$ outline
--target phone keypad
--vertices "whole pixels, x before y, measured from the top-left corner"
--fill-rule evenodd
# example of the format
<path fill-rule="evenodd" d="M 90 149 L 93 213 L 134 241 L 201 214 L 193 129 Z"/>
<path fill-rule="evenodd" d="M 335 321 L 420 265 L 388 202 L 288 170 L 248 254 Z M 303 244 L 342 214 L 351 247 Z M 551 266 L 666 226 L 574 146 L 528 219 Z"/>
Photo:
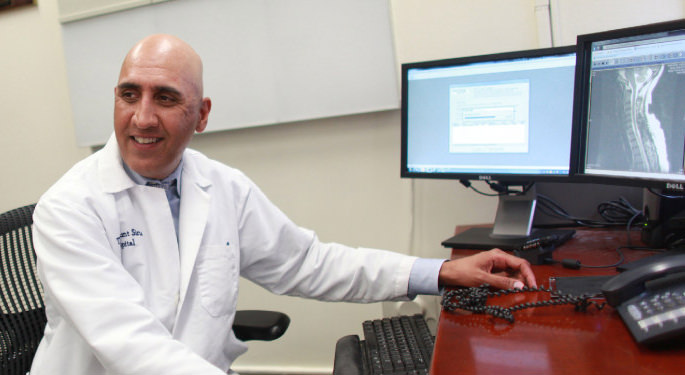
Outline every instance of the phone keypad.
<path fill-rule="evenodd" d="M 630 317 L 632 321 L 630 325 L 642 332 L 637 336 L 644 336 L 644 338 L 655 338 L 674 329 L 681 330 L 685 325 L 685 287 L 680 287 L 670 290 L 665 290 L 654 292 L 641 296 L 630 301 L 624 306 L 625 310 L 619 312 L 626 317 Z M 638 333 L 631 329 L 634 335 Z"/>
<path fill-rule="evenodd" d="M 650 299 L 641 301 L 636 305 L 631 305 L 634 309 L 630 310 L 639 312 L 641 316 L 643 312 L 647 316 L 651 316 L 683 306 L 685 306 L 685 295 L 682 293 L 676 293 L 669 291 L 653 295 Z M 638 320 L 642 318 L 636 316 L 635 319 Z"/>

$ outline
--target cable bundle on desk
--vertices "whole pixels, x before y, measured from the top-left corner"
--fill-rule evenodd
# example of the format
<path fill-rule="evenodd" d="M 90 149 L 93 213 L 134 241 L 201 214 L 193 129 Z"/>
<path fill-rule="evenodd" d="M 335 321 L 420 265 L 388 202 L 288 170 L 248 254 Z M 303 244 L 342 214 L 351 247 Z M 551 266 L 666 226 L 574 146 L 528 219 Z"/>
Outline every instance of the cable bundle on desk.
<path fill-rule="evenodd" d="M 643 212 L 633 207 L 626 199 L 622 197 L 617 200 L 602 202 L 597 207 L 598 214 L 602 217 L 602 221 L 595 220 L 577 217 L 572 215 L 551 198 L 542 194 L 538 194 L 538 209 L 543 213 L 549 216 L 556 217 L 568 220 L 580 226 L 593 227 L 626 226 L 629 230 L 633 225 L 642 224 L 645 220 Z"/>
<path fill-rule="evenodd" d="M 508 307 L 504 307 L 495 305 L 487 305 L 487 301 L 488 297 L 492 297 L 524 292 L 547 292 L 552 293 L 552 289 L 541 286 L 534 288 L 525 287 L 521 289 L 516 288 L 496 291 L 491 291 L 488 284 L 484 284 L 479 287 L 463 288 L 444 291 L 442 302 L 442 306 L 445 311 L 454 311 L 459 309 L 479 314 L 487 314 L 497 318 L 501 318 L 513 324 L 514 318 L 513 313 L 519 310 L 536 307 L 544 307 L 568 304 L 575 305 L 576 311 L 586 311 L 589 306 L 593 305 L 598 309 L 602 309 L 606 303 L 598 303 L 589 299 L 593 297 L 585 295 L 578 296 L 558 294 L 553 294 L 554 299 L 536 302 L 529 302 Z"/>

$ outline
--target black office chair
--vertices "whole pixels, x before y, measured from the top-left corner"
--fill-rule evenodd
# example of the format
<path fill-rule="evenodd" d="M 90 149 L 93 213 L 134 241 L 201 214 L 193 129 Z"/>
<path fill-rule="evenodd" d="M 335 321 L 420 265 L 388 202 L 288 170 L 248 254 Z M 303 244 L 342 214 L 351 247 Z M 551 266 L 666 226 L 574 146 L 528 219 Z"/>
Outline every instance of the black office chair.
<path fill-rule="evenodd" d="M 0 375 L 25 375 L 29 370 L 38 345 L 43 335 L 46 319 L 43 301 L 43 290 L 36 273 L 36 257 L 32 243 L 32 215 L 36 204 L 25 206 L 0 214 Z M 269 341 L 277 339 L 285 333 L 290 321 L 286 314 L 279 312 L 256 310 L 242 310 L 237 312 L 233 328 L 237 338 L 243 341 L 254 340 Z"/>

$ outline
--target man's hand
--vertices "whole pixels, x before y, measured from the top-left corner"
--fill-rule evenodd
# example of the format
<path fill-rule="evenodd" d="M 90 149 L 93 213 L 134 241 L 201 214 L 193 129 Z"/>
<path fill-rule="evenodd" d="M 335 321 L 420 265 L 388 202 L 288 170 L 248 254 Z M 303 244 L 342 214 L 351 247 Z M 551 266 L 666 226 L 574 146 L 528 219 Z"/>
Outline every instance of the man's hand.
<path fill-rule="evenodd" d="M 439 271 L 439 285 L 444 286 L 463 286 L 468 287 L 479 286 L 486 283 L 495 288 L 500 289 L 521 288 L 525 285 L 532 287 L 537 287 L 536 281 L 529 262 L 525 260 L 506 253 L 498 249 L 494 249 L 486 252 L 481 252 L 474 255 L 445 262 Z"/>

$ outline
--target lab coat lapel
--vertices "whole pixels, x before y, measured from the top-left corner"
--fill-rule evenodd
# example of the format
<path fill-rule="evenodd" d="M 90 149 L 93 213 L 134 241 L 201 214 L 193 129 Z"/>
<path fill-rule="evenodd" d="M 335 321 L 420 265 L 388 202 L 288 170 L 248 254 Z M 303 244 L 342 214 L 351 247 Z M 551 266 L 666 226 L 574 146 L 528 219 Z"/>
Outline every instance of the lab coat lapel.
<path fill-rule="evenodd" d="M 198 173 L 191 157 L 184 160 L 183 174 L 181 180 L 181 199 L 179 225 L 179 241 L 181 260 L 181 274 L 180 297 L 181 304 L 184 301 L 199 249 L 201 245 L 205 228 L 207 224 L 211 197 L 209 191 L 211 182 Z"/>
<path fill-rule="evenodd" d="M 180 269 L 177 244 L 174 234 L 173 220 L 169 211 L 169 205 L 163 190 L 157 188 L 140 185 L 136 185 L 129 190 L 130 194 L 123 196 L 118 203 L 121 215 L 124 221 L 120 222 L 121 236 L 126 236 L 121 240 L 122 248 L 121 255 L 122 263 L 133 277 L 145 288 L 147 303 L 149 308 L 170 331 L 172 329 L 177 312 L 179 276 L 177 271 Z"/>
<path fill-rule="evenodd" d="M 135 186 L 135 182 L 127 175 L 123 167 L 121 158 L 114 133 L 112 133 L 106 144 L 100 152 L 103 152 L 103 157 L 99 159 L 98 171 L 98 179 L 103 192 L 108 193 L 117 193 Z"/>
<path fill-rule="evenodd" d="M 113 194 L 120 222 L 109 230 L 117 236 L 115 248 L 119 246 L 122 264 L 145 290 L 147 297 L 146 304 L 168 329 L 172 329 L 177 309 L 178 287 L 180 283 L 178 273 L 179 265 L 178 246 L 174 235 L 174 226 L 165 194 L 161 189 L 136 184 L 126 173 L 123 166 L 115 136 L 112 135 L 103 149 L 103 157 L 99 158 L 98 177 L 102 191 Z"/>

